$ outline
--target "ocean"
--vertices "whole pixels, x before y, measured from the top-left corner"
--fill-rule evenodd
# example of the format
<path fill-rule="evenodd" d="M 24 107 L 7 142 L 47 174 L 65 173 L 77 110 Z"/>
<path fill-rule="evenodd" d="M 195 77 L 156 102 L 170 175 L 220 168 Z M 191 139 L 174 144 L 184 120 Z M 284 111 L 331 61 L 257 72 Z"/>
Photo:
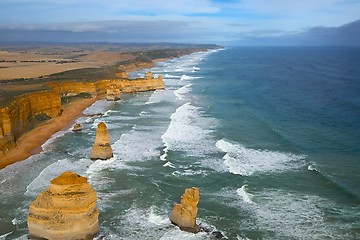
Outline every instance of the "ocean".
<path fill-rule="evenodd" d="M 86 110 L 86 114 L 103 113 L 103 117 L 82 117 L 76 121 L 83 125 L 82 133 L 74 133 L 69 129 L 56 134 L 44 144 L 42 152 L 0 171 L 0 239 L 27 239 L 27 213 L 30 202 L 49 185 L 49 181 L 65 171 L 73 171 L 86 177 L 97 193 L 100 213 L 101 236 L 108 239 L 215 239 L 211 233 L 194 234 L 183 232 L 171 224 L 168 218 L 174 202 L 179 202 L 185 188 L 195 186 L 201 190 L 197 223 L 214 231 L 220 231 L 228 239 L 360 239 L 360 48 L 296 47 L 230 47 L 223 50 L 211 50 L 161 62 L 151 69 L 155 75 L 162 74 L 166 85 L 166 90 L 122 95 L 122 99 L 116 102 L 98 101 Z M 96 126 L 102 120 L 108 125 L 114 157 L 106 161 L 89 161 L 91 147 L 95 137 Z M 130 73 L 132 77 L 144 76 L 145 70 Z"/>

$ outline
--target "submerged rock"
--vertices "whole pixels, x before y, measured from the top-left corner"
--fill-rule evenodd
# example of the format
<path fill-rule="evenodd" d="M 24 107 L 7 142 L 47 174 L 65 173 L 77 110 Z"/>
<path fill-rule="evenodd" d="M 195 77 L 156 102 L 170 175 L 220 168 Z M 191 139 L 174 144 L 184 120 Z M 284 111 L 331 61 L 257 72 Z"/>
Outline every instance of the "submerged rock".
<path fill-rule="evenodd" d="M 108 86 L 107 90 L 106 94 L 107 92 L 106 99 L 109 101 L 115 101 L 120 100 L 120 90 L 118 86 L 114 84 Z"/>
<path fill-rule="evenodd" d="M 199 189 L 195 187 L 191 187 L 193 188 L 187 188 L 181 198 L 181 203 L 174 203 L 174 206 L 172 212 L 170 216 L 170 221 L 174 224 L 180 227 L 180 229 L 186 231 L 195 233 L 199 232 L 199 228 L 196 224 L 196 218 L 198 210 L 197 205 L 199 201 Z"/>
<path fill-rule="evenodd" d="M 90 158 L 92 159 L 90 160 L 95 160 L 99 159 L 104 160 L 111 158 L 113 156 L 113 152 L 110 143 L 110 136 L 107 127 L 104 122 L 100 122 L 98 125 L 96 132 L 96 136 L 95 141 L 93 145 Z"/>
<path fill-rule="evenodd" d="M 75 123 L 72 130 L 74 132 L 78 132 L 82 130 L 82 125 L 79 123 Z"/>
<path fill-rule="evenodd" d="M 28 219 L 27 221 L 29 230 L 29 234 L 31 238 L 41 238 L 58 240 L 59 239 L 73 240 L 78 239 L 92 239 L 92 237 L 100 231 L 98 219 L 99 213 L 96 203 L 97 197 L 95 191 L 88 182 L 86 178 L 72 172 L 64 172 L 59 176 L 50 181 L 50 186 L 38 195 L 35 201 L 30 204 Z"/>

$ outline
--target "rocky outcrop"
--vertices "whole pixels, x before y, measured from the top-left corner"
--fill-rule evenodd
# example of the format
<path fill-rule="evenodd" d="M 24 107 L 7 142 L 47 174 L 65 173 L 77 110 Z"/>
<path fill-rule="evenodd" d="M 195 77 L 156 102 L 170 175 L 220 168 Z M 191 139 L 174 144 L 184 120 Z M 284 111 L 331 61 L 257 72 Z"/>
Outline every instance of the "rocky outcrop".
<path fill-rule="evenodd" d="M 117 72 L 116 75 L 118 78 L 126 79 L 130 78 L 127 72 L 123 71 L 119 72 Z"/>
<path fill-rule="evenodd" d="M 77 132 L 82 131 L 82 125 L 79 123 L 75 123 L 72 129 L 73 132 Z"/>
<path fill-rule="evenodd" d="M 110 84 L 112 85 L 109 85 L 107 90 L 106 99 L 109 101 L 115 101 L 120 100 L 120 94 L 121 96 L 120 90 L 118 86 L 114 84 Z"/>
<path fill-rule="evenodd" d="M 111 158 L 113 155 L 112 149 L 110 143 L 110 136 L 106 125 L 104 122 L 100 122 L 98 125 L 96 132 L 96 136 L 95 141 L 92 148 L 90 158 L 93 160 L 102 159 L 100 160 L 105 160 Z"/>
<path fill-rule="evenodd" d="M 151 71 L 149 71 L 145 73 L 144 79 L 149 80 L 153 78 L 153 75 Z"/>
<path fill-rule="evenodd" d="M 52 118 L 61 114 L 61 99 L 59 95 L 51 91 L 44 91 L 42 92 L 27 94 L 18 97 L 6 107 L 0 109 L 0 153 L 6 153 L 8 149 L 14 147 L 16 142 L 20 137 L 22 135 L 33 128 L 42 121 Z"/>
<path fill-rule="evenodd" d="M 174 203 L 174 206 L 170 216 L 170 221 L 174 224 L 180 227 L 182 230 L 195 233 L 199 232 L 199 228 L 196 224 L 196 218 L 198 210 L 197 205 L 199 201 L 199 189 L 194 187 L 190 188 L 187 188 L 181 198 L 181 203 Z"/>
<path fill-rule="evenodd" d="M 92 95 L 92 96 L 96 96 L 97 94 L 97 90 L 95 84 L 91 82 L 84 82 L 68 81 L 65 81 L 61 82 L 50 82 L 46 84 L 50 87 L 50 88 L 61 96 L 75 96 L 81 93 L 88 93 Z"/>
<path fill-rule="evenodd" d="M 131 79 L 107 79 L 90 82 L 78 82 L 74 81 L 60 82 L 53 82 L 47 83 L 48 87 L 52 89 L 51 91 L 43 91 L 43 92 L 27 94 L 19 97 L 14 100 L 7 106 L 0 109 L 0 156 L 6 153 L 9 149 L 14 148 L 18 139 L 26 132 L 32 129 L 43 120 L 52 118 L 61 114 L 61 97 L 66 96 L 75 96 L 84 93 L 89 93 L 94 97 L 100 95 L 105 94 L 110 85 L 114 85 L 113 87 L 121 92 L 127 93 L 149 91 L 165 88 L 161 74 L 156 78 L 152 77 L 152 73 L 148 73 L 146 78 Z"/>
<path fill-rule="evenodd" d="M 28 217 L 27 221 L 29 230 L 30 237 L 59 240 L 91 239 L 95 234 L 99 232 L 99 224 L 98 219 L 99 213 L 96 204 L 97 197 L 95 191 L 87 181 L 87 179 L 72 172 L 65 172 L 51 181 L 49 187 L 38 195 L 35 201 L 30 204 Z"/>

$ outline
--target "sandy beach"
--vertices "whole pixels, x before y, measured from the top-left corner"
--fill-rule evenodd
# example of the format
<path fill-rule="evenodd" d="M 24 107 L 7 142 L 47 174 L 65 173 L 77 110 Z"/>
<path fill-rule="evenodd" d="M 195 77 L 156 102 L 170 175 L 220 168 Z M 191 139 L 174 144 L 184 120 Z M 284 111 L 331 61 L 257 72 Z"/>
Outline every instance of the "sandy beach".
<path fill-rule="evenodd" d="M 18 141 L 15 148 L 11 149 L 3 156 L 1 156 L 0 169 L 2 169 L 9 165 L 14 163 L 20 161 L 24 160 L 34 154 L 41 152 L 41 145 L 47 141 L 52 135 L 61 130 L 69 128 L 73 124 L 75 123 L 75 120 L 83 115 L 83 111 L 92 104 L 100 98 L 91 98 L 89 99 L 82 99 L 76 100 L 68 104 L 63 106 L 63 113 L 59 116 L 55 117 L 45 124 L 35 128 L 22 136 Z"/>
<path fill-rule="evenodd" d="M 18 95 L 22 94 L 29 91 L 36 92 L 47 88 L 46 82 L 57 81 L 62 77 L 54 77 L 54 79 L 47 75 L 55 73 L 65 73 L 69 70 L 78 69 L 78 72 L 72 72 L 65 76 L 62 76 L 63 80 L 76 78 L 85 81 L 89 78 L 100 79 L 115 78 L 118 71 L 124 71 L 129 72 L 152 67 L 158 62 L 187 54 L 200 49 L 175 49 L 166 51 L 158 50 L 156 46 L 152 49 L 145 47 L 138 46 L 128 49 L 128 47 L 113 47 L 105 45 L 94 48 L 87 46 L 82 47 L 78 46 L 69 46 L 53 47 L 43 46 L 25 49 L 19 48 L 9 49 L 0 51 L 0 102 L 5 100 L 9 101 Z M 82 115 L 84 110 L 101 97 L 90 99 L 80 99 L 62 106 L 63 110 L 62 115 L 58 116 L 22 135 L 16 142 L 16 146 L 0 156 L 0 170 L 9 165 L 26 159 L 32 155 L 42 151 L 41 147 L 52 135 L 61 130 L 67 129 Z M 46 80 L 32 79 L 41 76 L 46 76 Z M 86 72 L 86 68 L 92 68 L 96 70 Z"/>

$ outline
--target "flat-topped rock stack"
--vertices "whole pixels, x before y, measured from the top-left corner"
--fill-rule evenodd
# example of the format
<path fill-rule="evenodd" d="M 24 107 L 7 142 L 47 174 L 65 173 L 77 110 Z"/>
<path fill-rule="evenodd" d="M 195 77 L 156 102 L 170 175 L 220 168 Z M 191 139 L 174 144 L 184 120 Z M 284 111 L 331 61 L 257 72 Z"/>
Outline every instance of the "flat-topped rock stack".
<path fill-rule="evenodd" d="M 187 188 L 181 198 L 181 203 L 174 203 L 174 207 L 170 216 L 170 221 L 174 224 L 180 227 L 180 229 L 186 231 L 190 232 L 195 233 L 199 232 L 199 228 L 196 224 L 196 218 L 198 210 L 197 205 L 199 201 L 199 189 L 195 187 Z"/>
<path fill-rule="evenodd" d="M 106 125 L 104 122 L 100 122 L 97 127 L 96 134 L 95 142 L 94 143 L 91 152 L 91 157 L 90 155 L 91 160 L 95 160 L 99 159 L 104 160 L 111 158 L 113 156 L 113 152 L 110 143 L 110 136 Z"/>
<path fill-rule="evenodd" d="M 82 125 L 79 123 L 75 123 L 72 129 L 73 132 L 78 132 L 82 131 Z"/>
<path fill-rule="evenodd" d="M 35 201 L 31 202 L 29 209 L 28 221 L 29 234 L 31 238 L 36 238 L 60 240 L 91 239 L 100 230 L 98 220 L 99 212 L 96 204 L 97 196 L 95 191 L 88 182 L 86 178 L 72 172 L 64 172 L 59 176 L 50 181 L 50 186 L 38 195 Z"/>
<path fill-rule="evenodd" d="M 120 89 L 117 85 L 113 84 L 112 84 L 108 86 L 106 94 L 106 99 L 109 101 L 115 101 L 120 100 L 121 93 Z"/>

